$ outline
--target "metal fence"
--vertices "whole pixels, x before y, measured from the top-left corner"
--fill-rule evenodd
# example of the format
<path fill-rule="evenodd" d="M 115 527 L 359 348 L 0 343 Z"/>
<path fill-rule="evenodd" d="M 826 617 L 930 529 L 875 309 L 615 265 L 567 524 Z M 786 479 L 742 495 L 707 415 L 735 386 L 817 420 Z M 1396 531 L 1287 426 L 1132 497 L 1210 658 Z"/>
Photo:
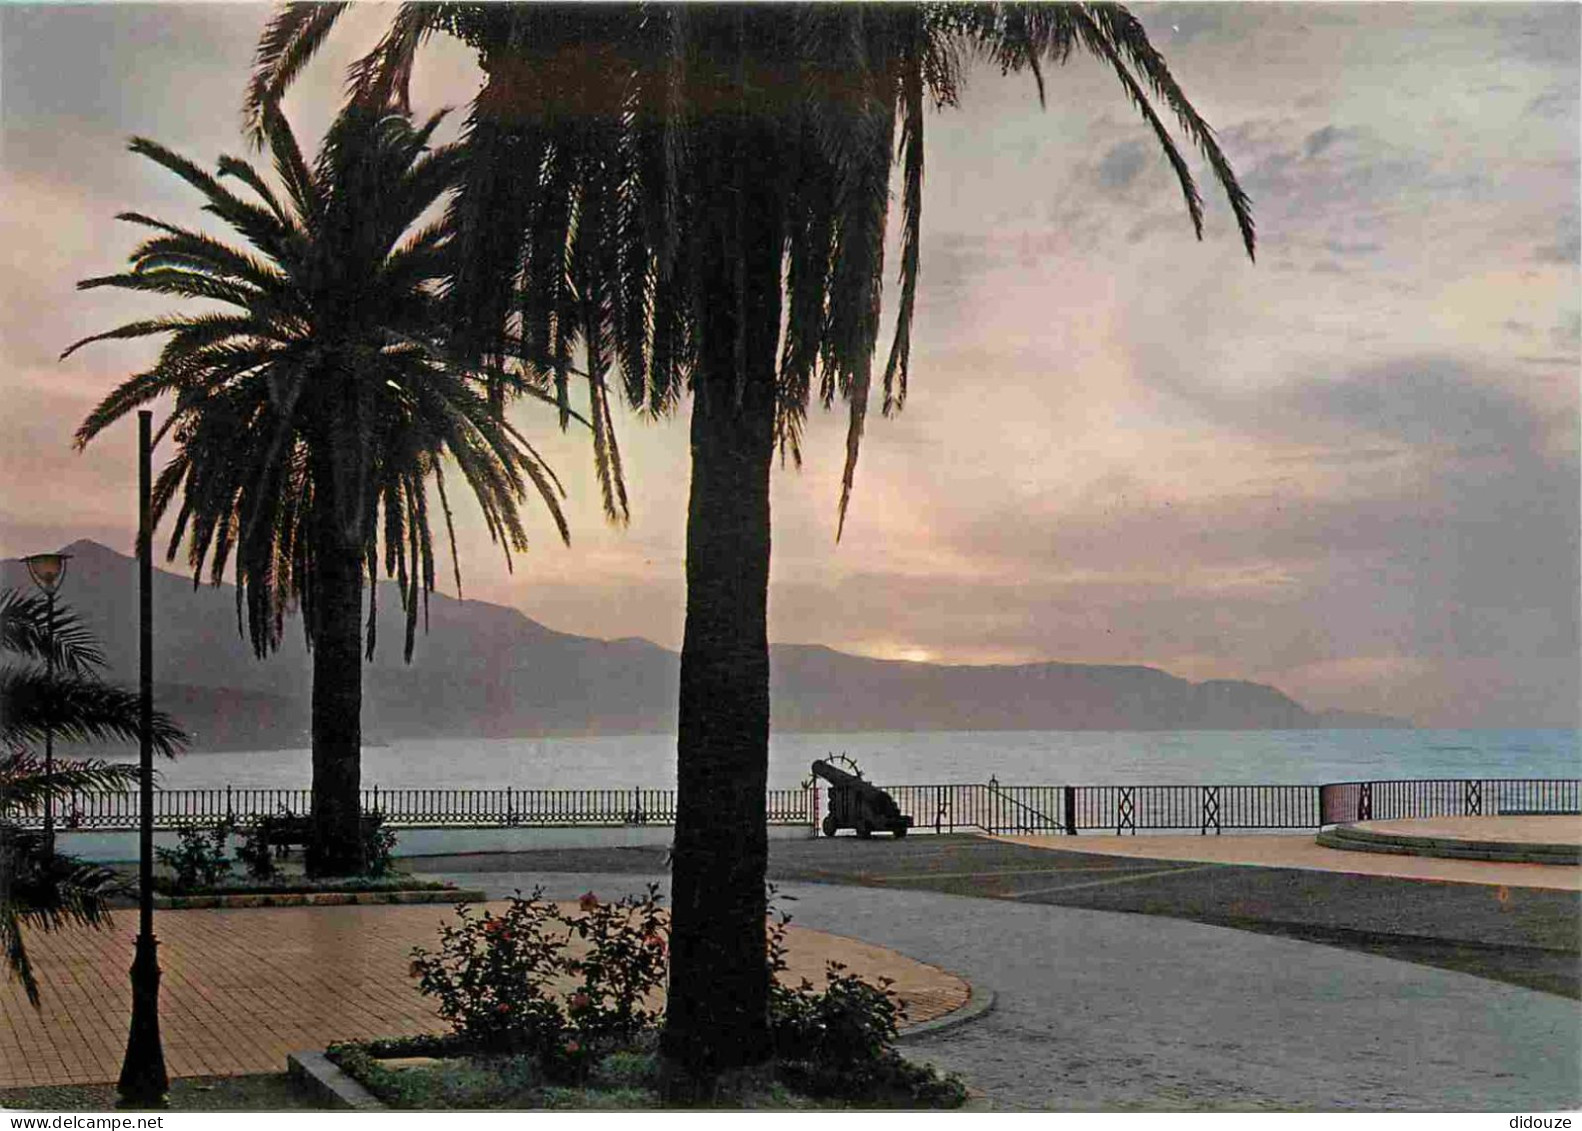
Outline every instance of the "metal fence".
<path fill-rule="evenodd" d="M 411 828 L 486 827 L 606 827 L 674 824 L 676 811 L 676 790 L 637 787 L 626 789 L 392 789 L 375 787 L 361 791 L 364 811 L 382 813 L 390 826 Z M 153 817 L 156 828 L 169 829 L 214 823 L 226 818 L 245 825 L 267 816 L 308 814 L 311 808 L 311 790 L 227 787 L 216 789 L 155 789 Z M 57 826 L 64 830 L 103 831 L 137 828 L 141 812 L 137 792 L 75 792 L 56 805 Z M 768 791 L 765 819 L 772 825 L 813 825 L 817 801 L 816 790 L 778 789 Z M 42 823 L 41 807 L 8 814 L 23 825 L 36 827 Z"/>
<path fill-rule="evenodd" d="M 919 832 L 981 831 L 998 834 L 1117 833 L 1194 829 L 1198 831 L 1304 829 L 1368 819 L 1578 812 L 1582 807 L 1582 779 L 1433 779 L 1348 782 L 1322 785 L 1011 785 L 992 779 L 987 783 L 884 786 Z M 598 827 L 674 824 L 677 798 L 674 789 L 373 789 L 363 790 L 363 809 L 382 813 L 390 825 L 403 828 Z M 228 788 L 155 790 L 155 827 L 168 829 L 232 819 L 244 825 L 265 816 L 308 813 L 312 799 L 309 789 Z M 57 805 L 57 826 L 64 830 L 136 829 L 140 810 L 136 792 L 77 792 Z M 765 819 L 769 825 L 817 827 L 825 810 L 825 789 L 816 786 L 768 791 Z M 5 813 L 7 818 L 35 828 L 43 822 L 41 809 Z"/>
<path fill-rule="evenodd" d="M 1321 819 L 1325 825 L 1357 821 L 1456 816 L 1513 815 L 1578 813 L 1582 808 L 1582 779 L 1422 779 L 1410 780 L 1334 783 L 1319 787 Z"/>

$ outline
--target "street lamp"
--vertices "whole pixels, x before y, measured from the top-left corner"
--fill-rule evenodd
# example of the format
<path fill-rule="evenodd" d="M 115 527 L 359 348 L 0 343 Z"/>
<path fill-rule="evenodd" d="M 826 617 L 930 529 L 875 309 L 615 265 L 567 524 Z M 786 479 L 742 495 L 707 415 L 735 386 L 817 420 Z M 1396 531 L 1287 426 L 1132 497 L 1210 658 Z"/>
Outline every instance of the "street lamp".
<path fill-rule="evenodd" d="M 140 776 L 139 825 L 139 928 L 131 971 L 132 1007 L 127 1046 L 118 1085 L 118 1108 L 159 1109 L 166 1107 L 169 1085 L 160 1032 L 158 999 L 161 974 L 157 958 L 157 941 L 153 931 L 153 780 L 152 757 L 153 714 L 152 683 L 153 674 L 152 613 L 151 410 L 139 410 L 138 496 L 139 686 Z"/>
<path fill-rule="evenodd" d="M 53 726 L 52 713 L 55 708 L 55 596 L 64 581 L 71 555 L 62 553 L 46 553 L 22 558 L 33 582 L 46 597 L 47 606 L 46 629 L 46 661 L 50 699 L 45 714 L 45 792 L 44 835 L 46 855 L 53 857 L 55 848 L 53 774 Z"/>

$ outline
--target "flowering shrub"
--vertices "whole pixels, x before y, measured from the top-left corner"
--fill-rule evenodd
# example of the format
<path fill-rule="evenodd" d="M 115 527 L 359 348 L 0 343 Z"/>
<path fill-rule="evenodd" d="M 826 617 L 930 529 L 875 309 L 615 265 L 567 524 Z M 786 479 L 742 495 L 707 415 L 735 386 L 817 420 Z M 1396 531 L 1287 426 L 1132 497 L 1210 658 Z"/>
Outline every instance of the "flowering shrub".
<path fill-rule="evenodd" d="M 567 1000 L 569 1021 L 585 1041 L 608 1043 L 629 1038 L 658 1021 L 657 1011 L 643 1006 L 644 999 L 663 984 L 666 974 L 668 928 L 659 911 L 658 885 L 649 884 L 645 897 L 627 896 L 613 903 L 601 903 L 590 891 L 578 901 L 581 914 L 566 920 L 573 934 L 589 945 L 585 956 L 567 961 L 567 970 L 581 978 L 580 984 Z"/>
<path fill-rule="evenodd" d="M 414 948 L 409 972 L 418 982 L 420 992 L 438 999 L 438 1011 L 460 1038 L 489 1051 L 525 1051 L 548 1056 L 558 1045 L 567 1023 L 557 1001 L 551 995 L 551 983 L 564 966 L 564 949 L 570 934 L 555 929 L 560 920 L 554 904 L 543 901 L 541 888 L 524 900 L 518 892 L 501 915 L 486 912 L 476 919 L 464 904 L 457 907 L 458 924 L 441 926 L 441 950 L 434 954 L 421 947 Z"/>
<path fill-rule="evenodd" d="M 459 1037 L 483 1049 L 533 1052 L 559 1074 L 581 1077 L 602 1052 L 654 1025 L 659 1017 L 643 1001 L 665 978 L 668 928 L 660 912 L 657 886 L 650 885 L 646 895 L 604 903 L 590 892 L 580 899 L 578 912 L 565 915 L 537 889 L 525 900 L 518 892 L 503 913 L 473 917 L 465 906 L 457 907 L 458 924 L 442 926 L 440 952 L 414 948 L 410 970 L 422 993 L 437 998 L 440 1012 Z M 586 944 L 579 956 L 569 949 L 573 937 Z M 575 986 L 562 1000 L 559 987 L 569 983 Z"/>

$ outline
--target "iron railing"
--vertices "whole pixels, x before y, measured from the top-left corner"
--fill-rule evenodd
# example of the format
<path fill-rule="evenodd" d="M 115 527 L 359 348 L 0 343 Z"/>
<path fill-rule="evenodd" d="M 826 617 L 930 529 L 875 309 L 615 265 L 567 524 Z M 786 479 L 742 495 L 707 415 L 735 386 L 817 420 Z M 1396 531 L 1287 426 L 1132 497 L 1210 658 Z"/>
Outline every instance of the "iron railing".
<path fill-rule="evenodd" d="M 374 787 L 362 791 L 362 809 L 383 814 L 388 825 L 407 828 L 486 827 L 605 827 L 674 824 L 676 811 L 675 789 L 626 789 L 393 789 Z M 161 789 L 154 792 L 154 826 L 166 830 L 229 819 L 243 825 L 282 814 L 304 815 L 311 810 L 311 790 L 227 787 L 214 789 Z M 105 831 L 138 828 L 140 806 L 137 792 L 74 792 L 58 806 L 58 824 L 66 830 Z M 815 790 L 777 788 L 768 792 L 765 818 L 770 825 L 813 825 L 817 798 Z M 42 825 L 42 808 L 18 810 L 5 816 L 25 826 Z"/>
<path fill-rule="evenodd" d="M 1468 816 L 1577 813 L 1582 806 L 1582 779 L 1422 779 L 1333 783 L 1319 787 L 1321 819 L 1325 825 L 1367 820 L 1407 819 L 1446 816 Z"/>
<path fill-rule="evenodd" d="M 1582 807 L 1582 779 L 1432 779 L 1346 782 L 1321 785 L 1011 785 L 991 782 L 885 786 L 916 832 L 982 831 L 997 834 L 1199 830 L 1307 829 L 1368 819 L 1578 812 Z M 598 827 L 674 824 L 677 800 L 674 789 L 373 789 L 363 790 L 363 809 L 382 813 L 390 826 L 407 828 Z M 154 824 L 163 830 L 227 819 L 243 824 L 283 813 L 307 814 L 311 803 L 310 790 L 229 787 L 214 789 L 167 789 L 154 792 Z M 136 829 L 140 812 L 136 792 L 74 792 L 57 807 L 57 824 L 68 831 Z M 769 825 L 817 827 L 824 812 L 824 790 L 816 786 L 768 791 L 765 819 Z M 42 810 L 21 809 L 0 815 L 33 828 L 42 824 Z"/>

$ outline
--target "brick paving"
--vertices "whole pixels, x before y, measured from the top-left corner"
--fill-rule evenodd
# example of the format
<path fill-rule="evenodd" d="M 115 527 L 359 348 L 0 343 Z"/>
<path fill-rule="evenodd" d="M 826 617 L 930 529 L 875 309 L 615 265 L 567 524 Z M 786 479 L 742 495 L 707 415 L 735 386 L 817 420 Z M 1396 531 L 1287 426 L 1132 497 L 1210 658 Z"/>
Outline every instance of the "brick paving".
<path fill-rule="evenodd" d="M 162 1040 L 171 1077 L 279 1072 L 291 1051 L 318 1048 L 336 1040 L 441 1032 L 446 1028 L 408 974 L 412 946 L 438 947 L 438 927 L 454 913 L 445 905 L 208 910 L 159 913 L 155 929 L 160 944 Z M 136 912 L 114 912 L 114 930 L 73 928 L 48 934 L 30 931 L 28 941 L 42 996 L 42 1009 L 32 1009 L 16 982 L 0 983 L 0 1087 L 113 1081 L 120 1072 L 130 1012 L 129 971 L 136 928 Z M 787 937 L 790 981 L 806 977 L 820 985 L 826 960 L 836 959 L 866 978 L 891 977 L 914 1025 L 965 1005 L 971 989 L 963 979 L 889 949 L 792 924 Z"/>

